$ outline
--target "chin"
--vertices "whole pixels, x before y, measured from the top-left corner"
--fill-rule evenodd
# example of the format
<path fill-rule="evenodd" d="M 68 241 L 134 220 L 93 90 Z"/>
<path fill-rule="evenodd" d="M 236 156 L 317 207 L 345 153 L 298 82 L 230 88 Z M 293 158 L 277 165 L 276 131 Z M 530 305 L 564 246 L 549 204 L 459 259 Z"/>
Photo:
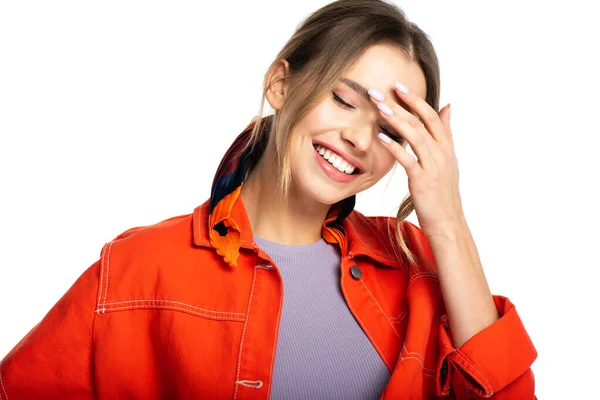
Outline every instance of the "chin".
<path fill-rule="evenodd" d="M 327 178 L 311 175 L 308 170 L 303 171 L 303 176 L 292 177 L 297 183 L 296 188 L 297 192 L 307 200 L 312 200 L 318 203 L 330 206 L 355 194 L 353 191 L 341 189 L 338 185 L 331 182 L 327 182 Z"/>

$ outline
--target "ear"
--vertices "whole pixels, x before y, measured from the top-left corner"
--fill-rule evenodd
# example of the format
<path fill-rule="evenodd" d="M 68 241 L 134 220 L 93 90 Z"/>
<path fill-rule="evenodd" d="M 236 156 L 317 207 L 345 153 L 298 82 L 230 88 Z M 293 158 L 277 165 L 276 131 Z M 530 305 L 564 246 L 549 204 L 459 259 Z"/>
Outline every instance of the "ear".
<path fill-rule="evenodd" d="M 289 84 L 289 73 L 290 69 L 288 61 L 286 59 L 282 59 L 270 70 L 268 77 L 268 87 L 266 93 L 266 97 L 272 108 L 277 111 L 282 108 Z"/>

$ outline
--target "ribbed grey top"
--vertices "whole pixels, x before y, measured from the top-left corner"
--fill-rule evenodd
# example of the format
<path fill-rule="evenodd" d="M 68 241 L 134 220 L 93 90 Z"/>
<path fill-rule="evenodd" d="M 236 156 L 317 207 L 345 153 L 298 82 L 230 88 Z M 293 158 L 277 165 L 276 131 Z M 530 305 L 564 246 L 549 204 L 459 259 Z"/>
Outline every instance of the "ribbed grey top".
<path fill-rule="evenodd" d="M 322 239 L 312 244 L 299 246 L 282 245 L 255 236 L 255 241 L 273 260 L 283 276 L 284 293 L 283 306 L 274 366 L 274 372 L 271 399 L 301 400 L 336 399 L 353 400 L 378 399 L 390 377 L 389 371 L 347 306 L 340 287 L 340 256 L 338 247 L 329 244 Z"/>

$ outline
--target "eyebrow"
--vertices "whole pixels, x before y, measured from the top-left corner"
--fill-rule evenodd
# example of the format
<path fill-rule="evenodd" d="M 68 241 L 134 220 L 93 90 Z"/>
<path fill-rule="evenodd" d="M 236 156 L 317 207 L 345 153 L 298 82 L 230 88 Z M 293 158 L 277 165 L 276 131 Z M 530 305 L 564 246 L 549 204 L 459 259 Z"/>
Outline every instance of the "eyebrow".
<path fill-rule="evenodd" d="M 371 102 L 371 97 L 369 94 L 367 89 L 363 86 L 355 81 L 348 78 L 341 78 L 340 81 L 352 89 L 359 94 L 369 102 Z M 413 114 L 415 113 L 403 102 L 399 101 L 400 105 L 409 112 Z"/>
<path fill-rule="evenodd" d="M 353 80 L 346 78 L 341 78 L 341 82 L 343 83 L 352 89 L 363 97 L 369 102 L 371 98 L 366 88 Z"/>

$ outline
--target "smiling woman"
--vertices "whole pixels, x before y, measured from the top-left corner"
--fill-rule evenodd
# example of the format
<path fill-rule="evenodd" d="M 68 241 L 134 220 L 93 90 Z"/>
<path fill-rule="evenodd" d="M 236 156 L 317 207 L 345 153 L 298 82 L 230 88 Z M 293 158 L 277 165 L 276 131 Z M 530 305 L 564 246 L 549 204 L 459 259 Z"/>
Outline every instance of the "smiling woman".
<path fill-rule="evenodd" d="M 491 294 L 462 209 L 448 105 L 439 110 L 440 74 L 436 53 L 427 35 L 396 6 L 380 0 L 337 0 L 317 10 L 303 21 L 267 69 L 259 112 L 234 140 L 217 169 L 208 199 L 188 214 L 176 216 L 153 225 L 128 229 L 103 246 L 99 257 L 43 319 L 0 363 L 0 400 L 20 398 L 113 399 L 237 398 L 242 399 L 438 399 L 535 399 L 531 366 L 537 354 L 513 304 L 505 297 Z M 375 185 L 398 163 L 407 171 L 409 195 L 403 200 L 396 218 L 364 216 L 354 209 L 356 195 Z M 405 220 L 415 210 L 420 227 Z M 263 116 L 265 101 L 275 110 L 272 115 Z M 406 152 L 409 145 L 417 158 Z"/>

